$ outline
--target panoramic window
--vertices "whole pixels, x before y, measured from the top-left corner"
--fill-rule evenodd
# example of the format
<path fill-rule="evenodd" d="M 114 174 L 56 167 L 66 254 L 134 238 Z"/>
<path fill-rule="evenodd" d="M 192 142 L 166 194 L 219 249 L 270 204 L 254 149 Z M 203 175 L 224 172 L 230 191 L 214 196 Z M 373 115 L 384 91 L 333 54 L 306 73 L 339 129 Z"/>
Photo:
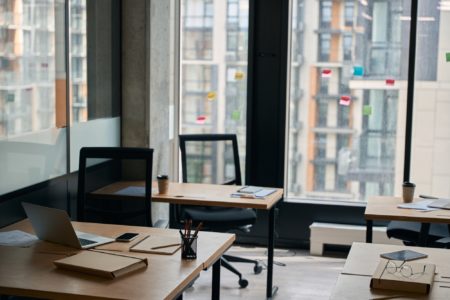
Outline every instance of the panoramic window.
<path fill-rule="evenodd" d="M 292 15 L 290 116 L 288 141 L 289 146 L 286 187 L 289 199 L 311 199 L 341 201 L 363 201 L 372 195 L 388 195 L 399 194 L 403 173 L 404 138 L 408 61 L 409 31 L 410 1 L 393 0 L 363 1 L 294 0 Z M 301 62 L 297 57 L 305 57 Z M 441 39 L 448 38 L 442 34 Z"/>
<path fill-rule="evenodd" d="M 249 0 L 239 0 L 215 1 L 209 0 L 182 0 L 181 5 L 181 87 L 180 110 L 180 133 L 232 133 L 237 134 L 242 173 L 245 174 L 244 168 L 245 164 L 247 88 L 248 25 Z M 198 148 L 197 155 L 208 156 L 205 167 L 192 166 L 196 174 L 190 174 L 190 178 L 228 178 L 230 170 L 229 164 L 213 164 L 217 157 L 225 157 L 227 147 L 216 147 Z"/>

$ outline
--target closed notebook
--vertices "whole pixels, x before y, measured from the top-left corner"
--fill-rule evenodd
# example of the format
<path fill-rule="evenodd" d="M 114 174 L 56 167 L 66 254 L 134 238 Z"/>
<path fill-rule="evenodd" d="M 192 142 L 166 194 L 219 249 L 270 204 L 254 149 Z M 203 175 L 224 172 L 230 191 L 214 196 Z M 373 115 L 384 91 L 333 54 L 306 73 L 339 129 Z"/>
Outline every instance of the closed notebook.
<path fill-rule="evenodd" d="M 370 282 L 370 287 L 374 289 L 381 289 L 401 291 L 424 294 L 428 294 L 432 285 L 435 273 L 435 264 L 428 264 L 398 261 L 386 260 L 381 260 Z"/>
<path fill-rule="evenodd" d="M 106 253 L 105 252 L 89 251 L 83 251 L 75 255 L 54 261 L 54 263 L 58 268 L 70 270 L 99 276 L 112 279 L 134 271 L 146 267 L 148 263 L 146 258 L 135 257 L 131 256 Z"/>
<path fill-rule="evenodd" d="M 129 249 L 133 252 L 140 252 L 156 254 L 170 255 L 174 253 L 179 249 L 180 249 L 181 245 L 180 237 L 174 237 L 151 235 L 137 243 Z"/>

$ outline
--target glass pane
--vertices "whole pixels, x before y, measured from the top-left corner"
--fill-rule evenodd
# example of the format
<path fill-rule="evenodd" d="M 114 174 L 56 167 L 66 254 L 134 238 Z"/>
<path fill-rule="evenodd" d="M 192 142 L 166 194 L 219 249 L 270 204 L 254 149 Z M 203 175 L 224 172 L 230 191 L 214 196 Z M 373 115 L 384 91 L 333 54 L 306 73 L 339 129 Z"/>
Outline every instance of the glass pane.
<path fill-rule="evenodd" d="M 215 1 L 211 0 L 183 0 L 181 8 L 181 37 L 182 41 L 181 58 L 181 88 L 180 115 L 181 133 L 237 133 L 241 165 L 241 172 L 244 176 L 245 156 L 246 128 L 247 73 L 248 39 L 248 20 L 249 0 L 241 0 Z M 212 170 L 218 174 L 203 175 L 216 178 L 226 178 L 227 170 L 226 165 Z"/>
<path fill-rule="evenodd" d="M 66 96 L 64 91 L 66 83 L 64 60 L 64 1 L 1 0 L 0 5 L 0 190 L 0 195 L 24 187 L 62 175 L 66 172 L 66 116 L 65 112 Z"/>
<path fill-rule="evenodd" d="M 70 50 L 71 78 L 70 103 L 71 123 L 70 146 L 70 172 L 78 170 L 79 162 L 79 152 L 82 146 L 120 146 L 120 95 L 119 91 L 120 49 L 118 42 L 120 38 L 120 22 L 116 22 L 120 14 L 119 1 L 100 1 L 70 0 Z M 89 63 L 89 75 L 87 66 Z"/>
<path fill-rule="evenodd" d="M 379 195 L 392 195 L 401 184 L 404 143 L 404 111 L 402 106 L 406 101 L 409 30 L 409 23 L 402 20 L 409 16 L 411 1 L 395 0 L 364 1 L 354 0 L 336 1 L 292 0 L 290 105 L 288 178 L 287 187 L 289 198 L 330 200 L 363 201 L 375 193 Z"/>
<path fill-rule="evenodd" d="M 411 181 L 416 183 L 416 193 L 448 198 L 450 197 L 450 111 L 450 2 L 433 0 L 425 2 L 419 0 L 417 35 L 417 44 L 414 103 L 412 149 L 411 170 Z M 404 21 L 409 23 L 409 19 Z"/>

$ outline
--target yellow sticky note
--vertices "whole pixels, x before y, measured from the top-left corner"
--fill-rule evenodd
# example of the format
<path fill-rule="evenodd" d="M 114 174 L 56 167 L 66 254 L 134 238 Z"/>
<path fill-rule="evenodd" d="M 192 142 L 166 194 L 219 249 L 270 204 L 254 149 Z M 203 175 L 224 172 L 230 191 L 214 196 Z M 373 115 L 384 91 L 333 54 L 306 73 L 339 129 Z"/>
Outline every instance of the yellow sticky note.
<path fill-rule="evenodd" d="M 207 97 L 208 100 L 211 101 L 215 100 L 216 96 L 216 93 L 214 92 L 208 92 Z"/>
<path fill-rule="evenodd" d="M 244 72 L 240 71 L 236 71 L 234 76 L 235 80 L 242 80 L 244 77 Z"/>

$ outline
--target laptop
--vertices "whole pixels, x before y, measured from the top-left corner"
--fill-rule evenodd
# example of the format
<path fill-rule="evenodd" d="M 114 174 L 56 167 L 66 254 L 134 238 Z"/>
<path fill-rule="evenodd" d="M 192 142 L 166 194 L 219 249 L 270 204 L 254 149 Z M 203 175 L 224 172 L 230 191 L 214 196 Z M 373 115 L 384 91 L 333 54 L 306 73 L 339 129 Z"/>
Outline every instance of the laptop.
<path fill-rule="evenodd" d="M 444 209 L 449 209 L 450 211 L 450 199 L 448 199 L 440 198 L 428 204 L 428 207 Z"/>
<path fill-rule="evenodd" d="M 71 221 L 66 211 L 23 202 L 22 205 L 28 218 L 30 221 L 35 232 L 39 239 L 76 248 L 81 249 L 86 249 L 115 241 L 113 239 L 83 232 L 75 231 L 71 223 Z"/>

